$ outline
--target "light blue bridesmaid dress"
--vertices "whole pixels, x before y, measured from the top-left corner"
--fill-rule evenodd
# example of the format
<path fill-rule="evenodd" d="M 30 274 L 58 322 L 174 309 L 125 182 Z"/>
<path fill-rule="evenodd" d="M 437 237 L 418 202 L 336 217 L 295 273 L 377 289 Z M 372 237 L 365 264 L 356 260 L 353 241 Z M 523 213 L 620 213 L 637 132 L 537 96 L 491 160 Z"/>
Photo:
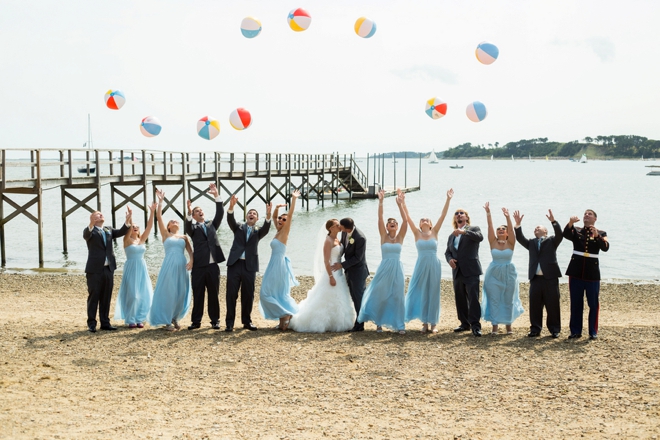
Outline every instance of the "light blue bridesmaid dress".
<path fill-rule="evenodd" d="M 290 291 L 293 286 L 299 285 L 294 275 L 289 258 L 285 256 L 287 246 L 274 237 L 270 245 L 272 251 L 270 260 L 262 278 L 259 307 L 261 313 L 264 318 L 270 320 L 277 320 L 288 315 L 293 315 L 298 312 L 298 307 L 295 301 L 290 295 Z"/>
<path fill-rule="evenodd" d="M 437 256 L 437 240 L 433 239 L 427 240 L 417 240 L 416 244 L 418 255 L 412 277 L 409 284 L 405 302 L 406 306 L 405 321 L 409 322 L 414 319 L 418 319 L 424 323 L 435 325 L 439 322 L 440 310 L 440 290 L 441 268 L 440 261 Z"/>
<path fill-rule="evenodd" d="M 485 274 L 483 284 L 483 294 L 481 306 L 483 319 L 495 325 L 502 324 L 511 325 L 524 311 L 519 296 L 519 287 L 516 268 L 512 262 L 513 250 L 509 249 L 502 250 L 496 249 L 491 249 L 492 260 Z"/>
<path fill-rule="evenodd" d="M 371 321 L 380 326 L 396 331 L 405 330 L 404 272 L 400 257 L 402 247 L 400 243 L 385 243 L 381 245 L 382 260 L 371 282 L 367 288 L 363 297 L 359 316 L 357 320 L 362 323 Z"/>
<path fill-rule="evenodd" d="M 142 243 L 141 245 L 130 245 L 125 248 L 126 257 L 126 261 L 124 265 L 123 273 L 116 304 L 114 319 L 123 319 L 126 324 L 136 324 L 145 322 L 152 303 L 153 290 L 146 263 L 143 257 L 147 247 Z"/>
<path fill-rule="evenodd" d="M 184 238 L 170 237 L 164 241 L 165 256 L 158 277 L 154 292 L 152 305 L 149 317 L 149 323 L 153 326 L 158 326 L 171 324 L 173 320 L 180 320 L 187 314 L 191 300 L 191 292 L 189 275 L 186 266 L 186 258 L 184 254 L 185 242 Z"/>

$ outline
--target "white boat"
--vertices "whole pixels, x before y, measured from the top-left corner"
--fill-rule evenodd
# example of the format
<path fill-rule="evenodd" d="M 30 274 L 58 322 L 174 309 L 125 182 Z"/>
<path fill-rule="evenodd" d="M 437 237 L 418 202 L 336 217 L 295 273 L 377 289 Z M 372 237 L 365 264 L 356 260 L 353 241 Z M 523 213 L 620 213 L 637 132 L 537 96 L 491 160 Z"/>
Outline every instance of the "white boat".
<path fill-rule="evenodd" d="M 494 160 L 494 156 L 492 154 L 490 160 L 493 161 Z"/>
<path fill-rule="evenodd" d="M 587 158 L 586 154 L 583 154 L 580 159 L 579 162 L 580 163 L 587 163 Z"/>
<path fill-rule="evenodd" d="M 534 162 L 534 160 L 532 160 L 531 155 L 530 153 L 529 155 L 529 160 L 530 162 Z"/>
<path fill-rule="evenodd" d="M 515 161 L 513 154 L 511 157 L 512 161 Z"/>
<path fill-rule="evenodd" d="M 96 169 L 95 165 L 89 164 L 89 165 L 80 166 L 76 169 L 80 173 L 88 174 L 95 173 Z M 90 115 L 88 113 L 88 141 L 83 144 L 83 148 L 87 148 L 92 149 L 91 125 Z"/>
<path fill-rule="evenodd" d="M 431 164 L 435 164 L 439 163 L 437 156 L 434 149 L 432 149 L 432 151 L 430 154 L 428 163 Z"/>
<path fill-rule="evenodd" d="M 461 165 L 455 164 L 457 165 L 454 165 L 448 166 L 452 169 L 463 169 L 463 166 Z"/>

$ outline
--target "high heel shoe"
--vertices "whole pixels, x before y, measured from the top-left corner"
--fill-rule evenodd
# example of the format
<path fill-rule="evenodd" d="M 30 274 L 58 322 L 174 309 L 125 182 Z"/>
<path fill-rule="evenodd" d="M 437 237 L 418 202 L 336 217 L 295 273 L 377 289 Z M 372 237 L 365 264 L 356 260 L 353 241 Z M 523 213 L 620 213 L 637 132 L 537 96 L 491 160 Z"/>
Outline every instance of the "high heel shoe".
<path fill-rule="evenodd" d="M 421 333 L 424 334 L 428 332 L 428 324 L 424 323 L 426 324 L 423 324 L 422 328 Z"/>
<path fill-rule="evenodd" d="M 292 315 L 288 315 L 286 319 L 286 320 L 283 321 L 282 326 L 282 331 L 286 331 L 288 328 L 290 321 L 290 320 L 292 317 Z"/>
<path fill-rule="evenodd" d="M 381 326 L 377 326 L 376 332 L 378 333 L 382 333 L 383 331 L 382 327 Z"/>

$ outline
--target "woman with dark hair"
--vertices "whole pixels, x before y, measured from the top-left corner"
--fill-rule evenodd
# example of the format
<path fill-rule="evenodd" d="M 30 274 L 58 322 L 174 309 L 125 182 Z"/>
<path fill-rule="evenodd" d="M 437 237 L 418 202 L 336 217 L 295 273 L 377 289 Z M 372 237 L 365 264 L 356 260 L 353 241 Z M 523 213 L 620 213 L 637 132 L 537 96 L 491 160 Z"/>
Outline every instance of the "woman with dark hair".
<path fill-rule="evenodd" d="M 153 326 L 165 326 L 164 330 L 173 331 L 181 329 L 178 322 L 185 316 L 189 309 L 191 296 L 190 279 L 188 272 L 192 268 L 193 260 L 193 251 L 188 237 L 179 233 L 181 224 L 176 220 L 171 220 L 165 225 L 162 218 L 162 202 L 164 198 L 164 192 L 158 189 L 156 192 L 158 199 L 157 219 L 162 240 L 165 250 L 165 257 L 161 266 L 154 292 L 152 307 L 149 316 L 149 323 Z M 184 249 L 189 253 L 189 263 L 185 260 Z"/>
<path fill-rule="evenodd" d="M 482 287 L 483 291 L 481 307 L 483 319 L 492 323 L 492 335 L 498 334 L 500 324 L 505 324 L 507 334 L 513 334 L 511 325 L 524 311 L 519 296 L 519 288 L 516 268 L 512 261 L 513 252 L 516 241 L 515 234 L 508 231 L 514 231 L 508 209 L 502 208 L 507 224 L 499 226 L 494 230 L 488 201 L 483 205 L 487 215 L 488 229 L 488 239 L 491 249 L 492 261 L 485 273 Z"/>
<path fill-rule="evenodd" d="M 356 314 L 350 294 L 347 282 L 342 270 L 333 270 L 332 265 L 340 260 L 343 248 L 337 236 L 340 231 L 340 223 L 336 218 L 326 221 L 324 228 L 317 234 L 317 246 L 314 262 L 314 272 L 315 284 L 308 292 L 307 296 L 298 306 L 299 310 L 290 320 L 289 328 L 298 332 L 309 332 L 316 333 L 349 331 L 354 325 Z"/>
<path fill-rule="evenodd" d="M 270 245 L 272 251 L 270 260 L 262 278 L 259 307 L 262 315 L 265 319 L 272 320 L 279 319 L 278 330 L 287 331 L 292 315 L 298 311 L 298 307 L 295 301 L 290 295 L 290 291 L 293 286 L 299 285 L 293 273 L 290 260 L 286 255 L 286 247 L 297 199 L 301 193 L 297 190 L 293 192 L 289 212 L 285 214 L 279 215 L 279 209 L 287 204 L 278 204 L 274 210 L 275 223 L 277 231 Z"/>
<path fill-rule="evenodd" d="M 379 200 L 378 213 L 378 227 L 381 239 L 381 246 L 382 260 L 371 282 L 367 288 L 363 297 L 358 322 L 363 323 L 372 320 L 377 326 L 377 332 L 382 332 L 382 327 L 405 334 L 405 294 L 403 266 L 400 257 L 403 241 L 407 231 L 406 215 L 402 206 L 403 194 L 399 189 L 396 201 L 402 218 L 402 225 L 399 231 L 397 219 L 389 218 L 386 224 L 383 219 L 383 207 L 384 191 L 380 190 L 378 196 Z"/>
<path fill-rule="evenodd" d="M 418 228 L 414 223 L 405 204 L 405 196 L 402 204 L 404 208 L 406 219 L 415 237 L 415 242 L 418 253 L 418 257 L 410 280 L 406 297 L 406 323 L 416 318 L 423 322 L 421 333 L 426 333 L 430 330 L 433 334 L 438 332 L 436 327 L 440 316 L 440 291 L 441 269 L 440 261 L 437 256 L 438 238 L 438 233 L 444 221 L 452 198 L 454 193 L 453 189 L 449 189 L 446 194 L 446 198 L 442 213 L 434 226 L 429 218 L 420 219 Z"/>
<path fill-rule="evenodd" d="M 116 305 L 114 319 L 123 319 L 129 328 L 143 328 L 151 306 L 153 290 L 144 256 L 146 249 L 146 242 L 151 232 L 156 204 L 149 205 L 150 215 L 144 231 L 141 235 L 139 226 L 133 224 L 123 240 L 124 248 L 126 255 L 121 284 L 119 290 Z"/>

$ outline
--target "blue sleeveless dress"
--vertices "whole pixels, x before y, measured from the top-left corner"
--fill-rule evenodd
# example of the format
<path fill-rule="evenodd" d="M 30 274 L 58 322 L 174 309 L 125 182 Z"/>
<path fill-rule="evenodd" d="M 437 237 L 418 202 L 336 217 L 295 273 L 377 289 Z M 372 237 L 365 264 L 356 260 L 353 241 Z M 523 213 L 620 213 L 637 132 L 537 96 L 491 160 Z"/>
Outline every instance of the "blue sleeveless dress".
<path fill-rule="evenodd" d="M 434 239 L 427 240 L 417 240 L 416 244 L 418 256 L 408 288 L 405 302 L 406 306 L 405 320 L 408 322 L 415 319 L 419 319 L 423 323 L 434 325 L 439 322 L 440 312 L 440 290 L 441 268 L 440 261 L 437 256 L 437 248 L 438 242 Z"/>
<path fill-rule="evenodd" d="M 511 325 L 524 311 L 519 296 L 519 287 L 516 268 L 512 262 L 513 250 L 509 249 L 501 250 L 492 248 L 491 253 L 493 259 L 485 274 L 483 284 L 483 294 L 481 306 L 482 315 L 485 320 L 494 324 L 502 324 Z"/>
<path fill-rule="evenodd" d="M 146 249 L 145 244 L 139 245 L 130 245 L 125 248 L 126 258 L 123 271 L 122 279 L 117 298 L 114 319 L 120 319 L 124 320 L 126 324 L 135 324 L 145 322 L 151 306 L 153 294 L 152 286 L 144 256 Z"/>
<path fill-rule="evenodd" d="M 158 277 L 154 292 L 151 310 L 149 316 L 149 323 L 153 326 L 158 326 L 171 324 L 173 319 L 179 321 L 187 314 L 191 301 L 191 292 L 189 275 L 186 266 L 186 258 L 184 254 L 185 242 L 183 238 L 170 237 L 164 241 L 165 255 Z"/>
<path fill-rule="evenodd" d="M 276 320 L 288 315 L 293 315 L 298 312 L 298 307 L 295 301 L 290 295 L 291 287 L 299 285 L 294 275 L 289 258 L 285 256 L 287 246 L 274 237 L 270 245 L 272 251 L 270 260 L 262 278 L 259 307 L 261 313 L 264 318 L 270 320 Z"/>
<path fill-rule="evenodd" d="M 371 321 L 380 326 L 396 331 L 405 330 L 405 304 L 404 295 L 405 291 L 403 266 L 400 260 L 401 251 L 402 247 L 400 243 L 385 243 L 381 245 L 382 260 L 371 282 L 367 288 L 363 297 L 359 316 L 357 320 L 362 323 Z"/>

